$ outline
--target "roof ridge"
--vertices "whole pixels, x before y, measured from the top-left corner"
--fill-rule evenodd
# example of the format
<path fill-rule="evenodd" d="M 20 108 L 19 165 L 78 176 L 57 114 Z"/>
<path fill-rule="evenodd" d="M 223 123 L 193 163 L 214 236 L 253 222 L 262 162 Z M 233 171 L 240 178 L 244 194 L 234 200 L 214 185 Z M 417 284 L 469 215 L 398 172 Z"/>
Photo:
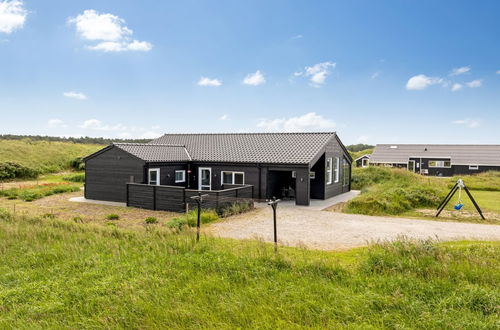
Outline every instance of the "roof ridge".
<path fill-rule="evenodd" d="M 211 133 L 165 133 L 161 136 L 170 135 L 264 135 L 268 134 L 273 135 L 290 135 L 313 134 L 336 134 L 336 131 L 317 131 L 315 132 L 247 132 L 237 133 L 233 132 Z"/>
<path fill-rule="evenodd" d="M 176 147 L 184 147 L 185 149 L 185 145 L 177 144 L 170 144 L 152 143 L 117 143 L 113 142 L 112 144 L 118 146 L 124 145 L 135 146 L 157 146 Z"/>

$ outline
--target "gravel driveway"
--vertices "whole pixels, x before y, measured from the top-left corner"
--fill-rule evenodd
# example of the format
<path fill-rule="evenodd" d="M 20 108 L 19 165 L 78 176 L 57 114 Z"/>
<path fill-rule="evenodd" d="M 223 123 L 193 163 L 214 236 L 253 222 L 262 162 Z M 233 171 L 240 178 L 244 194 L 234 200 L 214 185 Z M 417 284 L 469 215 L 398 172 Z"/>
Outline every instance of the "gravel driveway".
<path fill-rule="evenodd" d="M 371 242 L 379 240 L 392 240 L 401 235 L 413 238 L 425 239 L 430 237 L 442 240 L 468 239 L 489 240 L 500 240 L 500 226 L 478 224 L 408 219 L 347 214 L 313 210 L 309 210 L 305 208 L 278 208 L 278 239 L 281 244 L 292 246 L 305 246 L 309 248 L 326 250 L 345 249 L 366 245 Z M 206 231 L 216 236 L 239 239 L 261 239 L 269 242 L 273 242 L 273 230 L 272 211 L 270 207 L 258 208 L 252 212 L 232 217 L 222 222 L 212 224 Z"/>

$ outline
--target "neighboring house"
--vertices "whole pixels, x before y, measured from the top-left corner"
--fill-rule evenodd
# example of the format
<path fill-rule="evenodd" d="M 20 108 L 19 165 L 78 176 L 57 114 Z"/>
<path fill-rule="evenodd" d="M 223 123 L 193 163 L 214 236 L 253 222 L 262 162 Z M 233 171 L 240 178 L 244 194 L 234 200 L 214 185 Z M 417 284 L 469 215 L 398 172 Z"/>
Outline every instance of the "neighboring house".
<path fill-rule="evenodd" d="M 439 176 L 451 176 L 461 174 L 471 174 L 493 170 L 500 170 L 500 145 L 449 145 L 427 144 L 377 144 L 370 158 L 370 165 L 379 165 L 393 167 L 402 167 L 414 172 L 426 175 Z"/>
<path fill-rule="evenodd" d="M 370 154 L 366 154 L 354 160 L 356 164 L 356 167 L 367 167 L 369 166 Z"/>
<path fill-rule="evenodd" d="M 260 199 L 289 197 L 295 199 L 297 205 L 309 205 L 310 199 L 326 199 L 350 190 L 351 165 L 352 158 L 334 131 L 324 133 L 258 133 L 226 134 L 167 134 L 146 144 L 129 144 L 119 143 L 113 144 L 85 158 L 85 197 L 91 199 L 123 202 L 127 201 L 127 192 L 126 183 L 132 182 L 153 185 L 180 186 L 188 189 L 209 190 L 222 190 L 224 186 L 245 185 L 253 185 L 253 198 Z"/>

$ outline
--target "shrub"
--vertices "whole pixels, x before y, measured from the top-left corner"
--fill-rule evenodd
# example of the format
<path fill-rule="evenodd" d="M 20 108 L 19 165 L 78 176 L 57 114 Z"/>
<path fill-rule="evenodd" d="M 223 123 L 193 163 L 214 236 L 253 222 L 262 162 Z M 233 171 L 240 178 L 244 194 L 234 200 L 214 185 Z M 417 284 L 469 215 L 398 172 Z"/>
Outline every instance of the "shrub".
<path fill-rule="evenodd" d="M 252 209 L 253 209 L 253 202 L 251 201 L 239 201 L 223 207 L 219 210 L 219 214 L 223 217 L 226 217 L 246 212 Z"/>
<path fill-rule="evenodd" d="M 183 225 L 187 224 L 188 226 L 193 227 L 197 225 L 197 210 L 192 210 L 185 215 L 180 217 L 176 217 L 172 219 L 172 221 L 167 225 L 172 228 L 178 227 L 178 229 L 181 229 Z M 213 210 L 202 210 L 200 217 L 200 223 L 203 224 L 209 223 L 219 219 L 218 213 Z"/>
<path fill-rule="evenodd" d="M 106 219 L 111 220 L 119 220 L 120 218 L 121 217 L 117 214 L 108 214 L 106 217 Z"/>
<path fill-rule="evenodd" d="M 69 183 L 47 183 L 38 185 L 25 186 L 18 188 L 13 188 L 1 191 L 0 192 L 0 196 L 4 196 L 10 199 L 15 199 L 19 198 L 25 201 L 31 201 L 55 194 L 78 191 L 81 189 L 77 186 L 68 184 Z"/>
<path fill-rule="evenodd" d="M 167 224 L 168 227 L 172 229 L 174 229 L 178 231 L 182 230 L 186 225 L 187 227 L 187 220 L 184 218 L 180 218 L 174 218 L 169 222 Z"/>
<path fill-rule="evenodd" d="M 148 217 L 145 219 L 145 223 L 148 224 L 154 224 L 158 223 L 158 220 L 154 217 Z"/>
<path fill-rule="evenodd" d="M 74 174 L 63 177 L 63 180 L 71 182 L 85 182 L 85 174 L 83 173 L 78 173 Z"/>
<path fill-rule="evenodd" d="M 0 180 L 5 180 L 19 178 L 36 178 L 39 173 L 38 171 L 22 165 L 12 162 L 5 162 L 0 164 Z"/>
<path fill-rule="evenodd" d="M 85 168 L 85 164 L 82 157 L 78 157 L 71 160 L 70 159 L 69 166 L 73 169 L 79 171 L 84 170 Z"/>

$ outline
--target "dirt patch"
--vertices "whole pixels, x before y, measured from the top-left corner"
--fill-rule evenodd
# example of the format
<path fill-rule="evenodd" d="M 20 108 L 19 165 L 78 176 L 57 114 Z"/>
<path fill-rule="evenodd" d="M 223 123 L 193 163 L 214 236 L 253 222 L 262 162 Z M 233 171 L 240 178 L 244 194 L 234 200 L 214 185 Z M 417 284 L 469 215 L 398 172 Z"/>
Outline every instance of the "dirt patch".
<path fill-rule="evenodd" d="M 468 211 L 464 210 L 458 211 L 443 210 L 440 215 L 438 219 L 443 220 L 462 222 L 487 223 L 492 224 L 496 224 L 500 225 L 500 213 L 492 212 L 482 212 L 486 220 L 483 220 L 477 212 Z M 432 209 L 419 209 L 415 211 L 416 215 L 420 215 L 425 218 L 432 218 L 436 219 L 435 216 L 437 211 Z"/>
<path fill-rule="evenodd" d="M 135 208 L 84 203 L 70 202 L 69 198 L 83 196 L 83 191 L 73 193 L 67 193 L 49 196 L 32 202 L 26 202 L 18 200 L 9 200 L 4 198 L 0 198 L 0 207 L 17 214 L 22 214 L 38 216 L 50 215 L 59 219 L 70 220 L 77 218 L 78 222 L 103 224 L 114 223 L 116 226 L 130 228 L 147 226 L 144 221 L 147 217 L 156 217 L 160 224 L 164 224 L 169 221 L 172 217 L 180 215 L 178 213 L 162 211 L 154 211 Z M 106 216 L 110 214 L 117 214 L 121 218 L 118 220 L 107 220 Z"/>

